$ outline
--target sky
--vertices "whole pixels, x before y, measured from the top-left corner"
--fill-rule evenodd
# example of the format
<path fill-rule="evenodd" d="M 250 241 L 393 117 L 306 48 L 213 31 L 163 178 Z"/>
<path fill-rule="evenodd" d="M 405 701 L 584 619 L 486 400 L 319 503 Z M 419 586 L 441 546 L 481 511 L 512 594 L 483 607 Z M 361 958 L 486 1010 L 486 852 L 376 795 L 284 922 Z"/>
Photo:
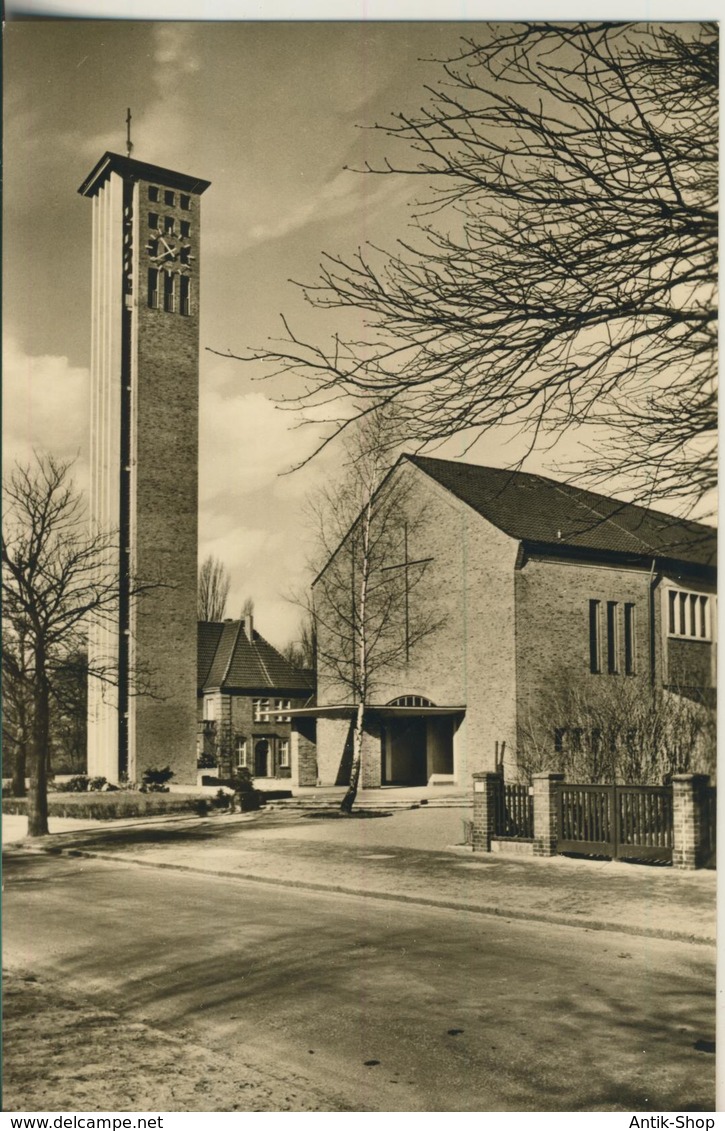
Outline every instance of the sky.
<path fill-rule="evenodd" d="M 388 248 L 407 234 L 412 202 L 422 189 L 416 178 L 370 176 L 345 169 L 380 160 L 394 144 L 368 126 L 388 121 L 393 111 L 415 109 L 425 100 L 423 87 L 440 73 L 434 59 L 450 56 L 474 25 L 449 22 L 145 22 L 114 20 L 31 19 L 5 24 L 3 461 L 28 460 L 35 446 L 74 460 L 78 487 L 88 488 L 91 243 L 91 207 L 76 189 L 106 149 L 124 153 L 126 107 L 132 111 L 133 157 L 212 181 L 201 207 L 202 253 L 200 352 L 200 560 L 210 553 L 224 561 L 233 581 L 226 615 L 237 616 L 246 597 L 254 598 L 257 628 L 278 647 L 297 637 L 300 612 L 289 598 L 307 582 L 307 563 L 313 552 L 304 503 L 310 492 L 333 476 L 344 458 L 340 445 L 328 448 L 300 471 L 289 471 L 316 448 L 322 426 L 312 418 L 305 423 L 275 407 L 274 397 L 290 387 L 262 377 L 262 369 L 222 357 L 211 351 L 241 353 L 282 335 L 281 312 L 300 333 L 320 334 L 321 325 L 290 280 L 314 281 L 323 251 L 349 254 L 368 241 Z M 502 466 L 516 456 L 495 439 L 477 444 L 466 459 Z M 527 463 L 527 470 L 549 472 L 554 464 L 544 454 Z M 454 441 L 434 454 L 451 458 L 463 447 Z"/>

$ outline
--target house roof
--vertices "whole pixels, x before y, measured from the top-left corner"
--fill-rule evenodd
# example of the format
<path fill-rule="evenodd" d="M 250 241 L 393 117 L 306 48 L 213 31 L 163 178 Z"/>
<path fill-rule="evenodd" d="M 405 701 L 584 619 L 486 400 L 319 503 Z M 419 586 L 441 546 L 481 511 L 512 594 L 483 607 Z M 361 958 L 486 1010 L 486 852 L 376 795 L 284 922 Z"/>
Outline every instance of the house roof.
<path fill-rule="evenodd" d="M 198 623 L 198 685 L 200 689 L 217 688 L 227 691 L 245 692 L 275 690 L 308 695 L 314 688 L 314 680 L 308 671 L 299 669 L 289 662 L 254 629 L 248 639 L 243 620 L 234 621 Z"/>
<path fill-rule="evenodd" d="M 538 475 L 415 455 L 404 455 L 403 459 L 420 469 L 505 533 L 523 542 L 571 547 L 583 550 L 614 553 L 640 557 L 656 557 L 701 566 L 716 566 L 716 530 L 704 524 L 674 517 L 652 509 L 625 502 Z"/>

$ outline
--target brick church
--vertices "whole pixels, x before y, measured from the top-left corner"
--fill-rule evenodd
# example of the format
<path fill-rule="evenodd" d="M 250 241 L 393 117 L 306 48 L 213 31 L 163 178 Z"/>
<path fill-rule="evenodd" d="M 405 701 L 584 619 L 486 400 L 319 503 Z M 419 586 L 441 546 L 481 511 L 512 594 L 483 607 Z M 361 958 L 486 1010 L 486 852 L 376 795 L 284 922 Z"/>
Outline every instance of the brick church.
<path fill-rule="evenodd" d="M 423 592 L 410 597 L 425 602 L 439 623 L 435 631 L 412 646 L 407 660 L 387 675 L 384 692 L 374 697 L 367 712 L 361 786 L 449 784 L 467 790 L 473 771 L 493 769 L 497 751 L 506 743 L 506 775 L 515 775 L 517 742 L 528 720 L 548 718 L 552 701 L 561 690 L 576 690 L 594 700 L 620 681 L 645 689 L 661 688 L 705 702 L 714 701 L 716 640 L 716 534 L 712 528 L 561 483 L 545 477 L 419 456 L 402 456 L 390 474 L 406 483 L 406 500 L 425 516 L 411 533 L 406 556 L 427 561 Z M 318 660 L 316 707 L 297 712 L 297 727 L 316 717 L 318 774 L 321 785 L 344 784 L 349 762 L 355 707 L 330 665 Z M 321 655 L 325 653 L 324 625 L 318 625 Z"/>

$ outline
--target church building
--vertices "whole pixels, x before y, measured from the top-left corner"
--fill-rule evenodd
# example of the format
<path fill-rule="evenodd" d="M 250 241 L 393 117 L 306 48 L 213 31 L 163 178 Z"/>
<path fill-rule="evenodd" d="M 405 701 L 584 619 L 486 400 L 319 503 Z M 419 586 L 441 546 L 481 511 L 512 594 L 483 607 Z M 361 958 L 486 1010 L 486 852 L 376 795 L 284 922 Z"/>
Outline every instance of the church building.
<path fill-rule="evenodd" d="M 714 529 L 536 475 L 414 455 L 401 457 L 386 482 L 404 482 L 406 505 L 423 518 L 405 529 L 405 632 L 415 604 L 435 627 L 412 644 L 369 699 L 363 749 L 362 786 L 445 784 L 468 790 L 474 771 L 493 770 L 505 744 L 504 772 L 515 778 L 517 745 L 524 729 L 551 717 L 551 704 L 564 692 L 578 692 L 594 701 L 620 682 L 644 691 L 659 687 L 704 703 L 714 703 L 716 640 L 716 537 Z M 316 717 L 318 774 L 322 786 L 346 783 L 356 705 L 336 675 L 340 668 L 322 658 L 334 652 L 324 623 L 318 623 L 317 706 L 297 713 L 300 722 Z M 408 593 L 409 563 L 425 562 L 421 584 Z M 555 749 L 568 724 L 563 718 L 558 733 L 542 737 Z M 312 591 L 324 583 L 324 569 Z M 354 526 L 338 553 L 355 534 Z"/>
<path fill-rule="evenodd" d="M 146 768 L 172 767 L 175 784 L 196 781 L 196 688 L 197 581 L 200 202 L 209 181 L 107 151 L 77 190 L 92 201 L 91 470 L 91 519 L 101 530 L 113 533 L 119 543 L 108 566 L 118 580 L 119 602 L 115 618 L 92 628 L 89 644 L 88 772 L 112 781 L 139 779 Z"/>

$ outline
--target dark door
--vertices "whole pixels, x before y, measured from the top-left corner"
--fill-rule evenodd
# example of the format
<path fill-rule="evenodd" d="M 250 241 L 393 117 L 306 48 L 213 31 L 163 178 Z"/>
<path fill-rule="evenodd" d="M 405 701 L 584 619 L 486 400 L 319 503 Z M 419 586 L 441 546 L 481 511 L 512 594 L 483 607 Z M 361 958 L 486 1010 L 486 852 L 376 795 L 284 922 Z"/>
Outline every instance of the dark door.
<path fill-rule="evenodd" d="M 389 753 L 386 784 L 407 785 L 426 785 L 428 780 L 427 762 L 426 721 L 420 718 L 410 717 L 390 722 L 388 730 Z"/>
<path fill-rule="evenodd" d="M 270 748 L 269 743 L 266 739 L 260 739 L 255 743 L 254 752 L 254 777 L 267 777 L 270 773 L 268 768 Z"/>

